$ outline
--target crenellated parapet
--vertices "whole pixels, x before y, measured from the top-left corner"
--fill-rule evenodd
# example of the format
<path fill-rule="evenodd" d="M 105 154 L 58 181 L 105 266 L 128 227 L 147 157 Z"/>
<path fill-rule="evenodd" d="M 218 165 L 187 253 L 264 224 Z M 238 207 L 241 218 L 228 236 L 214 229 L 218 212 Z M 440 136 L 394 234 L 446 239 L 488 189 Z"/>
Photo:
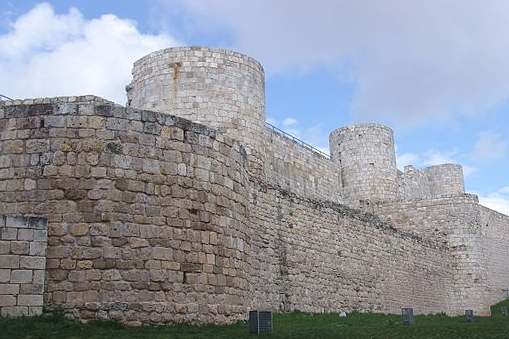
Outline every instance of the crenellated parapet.
<path fill-rule="evenodd" d="M 461 165 L 449 163 L 427 167 L 419 170 L 411 166 L 405 166 L 404 172 L 398 172 L 398 183 L 400 192 L 401 200 L 427 199 L 438 198 L 446 196 L 459 196 L 465 194 L 463 170 Z"/>

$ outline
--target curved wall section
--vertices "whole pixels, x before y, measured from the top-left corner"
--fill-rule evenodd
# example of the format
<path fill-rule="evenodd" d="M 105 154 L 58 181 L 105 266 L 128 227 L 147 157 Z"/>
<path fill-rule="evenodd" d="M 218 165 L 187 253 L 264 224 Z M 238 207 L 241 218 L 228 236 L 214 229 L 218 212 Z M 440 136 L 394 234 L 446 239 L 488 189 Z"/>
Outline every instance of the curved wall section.
<path fill-rule="evenodd" d="M 391 129 L 385 126 L 374 124 L 362 124 L 349 126 L 333 131 L 330 136 L 331 159 L 338 164 L 341 171 L 341 180 L 346 198 L 354 206 L 358 206 L 361 201 L 385 201 L 397 199 L 398 188 L 396 180 L 397 173 L 393 133 Z"/>
<path fill-rule="evenodd" d="M 240 145 L 212 129 L 169 115 L 124 108 L 94 97 L 81 97 L 12 103 L 0 108 L 0 215 L 36 215 L 48 219 L 47 276 L 43 304 L 49 309 L 61 309 L 79 319 L 115 319 L 129 324 L 181 322 L 202 323 L 225 323 L 245 319 L 250 302 L 249 295 L 251 239 L 248 229 L 248 183 L 245 152 Z"/>
<path fill-rule="evenodd" d="M 231 137 L 247 145 L 260 147 L 265 131 L 264 73 L 262 66 L 252 58 L 235 52 L 219 49 L 200 47 L 181 47 L 162 50 L 150 54 L 137 61 L 134 65 L 132 82 L 127 87 L 129 107 L 169 113 L 216 128 Z"/>

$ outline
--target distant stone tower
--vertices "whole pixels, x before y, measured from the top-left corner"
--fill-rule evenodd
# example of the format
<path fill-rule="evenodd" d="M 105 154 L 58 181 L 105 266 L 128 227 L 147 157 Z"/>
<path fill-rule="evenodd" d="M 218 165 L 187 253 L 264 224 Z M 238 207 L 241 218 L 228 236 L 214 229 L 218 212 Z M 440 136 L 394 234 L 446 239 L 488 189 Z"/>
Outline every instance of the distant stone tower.
<path fill-rule="evenodd" d="M 448 163 L 448 164 L 435 165 L 424 169 L 421 171 L 426 175 L 430 191 L 430 195 L 433 197 L 448 196 L 460 195 L 465 194 L 463 169 L 461 165 Z"/>
<path fill-rule="evenodd" d="M 213 127 L 248 146 L 258 148 L 263 140 L 265 131 L 264 72 L 262 66 L 255 60 L 242 54 L 220 49 L 200 47 L 180 47 L 166 49 L 154 52 L 135 62 L 133 70 L 133 81 L 127 86 L 128 106 L 135 108 L 157 111 L 178 116 Z"/>
<path fill-rule="evenodd" d="M 341 176 L 345 199 L 353 206 L 359 207 L 364 200 L 374 202 L 396 200 L 398 189 L 396 178 L 397 174 L 393 133 L 390 128 L 375 124 L 360 124 L 344 127 L 333 131 L 330 135 L 330 148 L 332 160 L 340 166 Z"/>

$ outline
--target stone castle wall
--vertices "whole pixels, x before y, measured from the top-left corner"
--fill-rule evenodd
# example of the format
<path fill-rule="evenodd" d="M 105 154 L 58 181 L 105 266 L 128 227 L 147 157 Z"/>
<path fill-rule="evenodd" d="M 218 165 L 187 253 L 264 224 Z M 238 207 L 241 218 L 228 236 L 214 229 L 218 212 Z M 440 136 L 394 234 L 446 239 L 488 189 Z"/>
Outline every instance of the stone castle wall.
<path fill-rule="evenodd" d="M 260 183 L 252 189 L 253 195 L 251 205 L 253 235 L 252 240 L 252 251 L 253 307 L 284 311 L 329 312 L 352 311 L 397 312 L 405 305 L 412 305 L 417 313 L 433 313 L 439 310 L 448 311 L 449 282 L 452 278 L 445 245 L 406 232 L 398 231 L 388 224 L 380 222 L 377 217 L 325 200 L 308 199 L 267 183 Z"/>
<path fill-rule="evenodd" d="M 414 307 L 417 313 L 445 312 L 457 316 L 469 308 L 482 315 L 489 314 L 489 304 L 502 298 L 509 285 L 504 273 L 509 269 L 504 258 L 509 240 L 504 234 L 509 224 L 509 218 L 481 207 L 475 196 L 465 195 L 461 166 L 449 164 L 418 170 L 408 167 L 403 174 L 396 169 L 392 130 L 381 125 L 354 125 L 331 133 L 331 160 L 265 126 L 263 70 L 255 60 L 237 53 L 216 49 L 188 47 L 156 51 L 135 63 L 132 82 L 128 87 L 127 109 L 96 97 L 74 97 L 5 102 L 0 104 L 0 215 L 21 217 L 34 216 L 46 219 L 48 232 L 44 305 L 48 310 L 61 309 L 78 319 L 112 319 L 136 326 L 145 323 L 227 323 L 246 318 L 248 309 L 298 310 L 314 312 L 353 311 L 399 312 L 401 307 Z"/>
<path fill-rule="evenodd" d="M 344 202 L 341 180 L 341 171 L 330 159 L 317 152 L 310 149 L 273 130 L 267 129 L 267 138 L 264 148 L 266 152 L 263 163 L 264 165 L 262 177 L 271 178 L 272 183 L 277 183 L 285 189 L 301 196 L 325 200 L 330 200 L 339 203 Z"/>
<path fill-rule="evenodd" d="M 124 108 L 93 98 L 68 98 L 45 103 L 28 101 L 0 108 L 1 154 L 3 166 L 0 179 L 0 215 L 36 215 L 48 219 L 47 277 L 43 304 L 49 309 L 62 309 L 80 319 L 98 318 L 119 320 L 131 324 L 171 322 L 230 322 L 244 318 L 249 306 L 251 246 L 248 219 L 248 200 L 246 154 L 240 145 L 210 128 L 168 115 Z"/>
<path fill-rule="evenodd" d="M 0 215 L 0 316 L 29 316 L 42 314 L 46 263 L 47 223 L 45 219 L 34 217 L 16 217 Z"/>
<path fill-rule="evenodd" d="M 487 296 L 489 303 L 493 304 L 501 300 L 509 299 L 509 275 L 506 273 L 509 272 L 509 217 L 480 205 L 480 210 L 482 234 L 482 241 L 481 239 L 482 248 L 485 252 L 486 263 L 485 264 L 487 281 L 486 282 L 488 291 Z"/>
<path fill-rule="evenodd" d="M 374 213 L 398 229 L 409 230 L 429 239 L 434 239 L 445 244 L 448 248 L 446 257 L 451 261 L 452 285 L 452 294 L 449 308 L 451 314 L 459 314 L 466 309 L 475 309 L 478 314 L 489 315 L 490 311 L 490 305 L 502 299 L 503 291 L 509 284 L 509 279 L 506 274 L 508 268 L 504 256 L 507 252 L 503 244 L 507 247 L 506 239 L 499 232 L 503 233 L 509 224 L 509 218 L 479 205 L 477 197 L 472 195 L 464 195 L 455 197 L 446 197 L 397 203 L 381 204 L 374 207 Z"/>

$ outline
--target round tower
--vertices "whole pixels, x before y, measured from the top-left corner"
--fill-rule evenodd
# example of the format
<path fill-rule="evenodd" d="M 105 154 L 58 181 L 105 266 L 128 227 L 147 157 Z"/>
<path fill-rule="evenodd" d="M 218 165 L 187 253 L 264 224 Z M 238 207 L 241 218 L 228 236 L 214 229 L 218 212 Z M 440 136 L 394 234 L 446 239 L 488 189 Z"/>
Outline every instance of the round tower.
<path fill-rule="evenodd" d="M 132 73 L 134 80 L 126 87 L 129 107 L 168 113 L 215 128 L 246 145 L 258 147 L 263 139 L 265 129 L 264 72 L 262 66 L 255 60 L 245 55 L 235 52 L 220 49 L 201 47 L 179 47 L 156 51 L 135 62 Z"/>
<path fill-rule="evenodd" d="M 333 131 L 330 135 L 330 148 L 332 160 L 340 166 L 344 198 L 354 207 L 360 207 L 364 201 L 375 202 L 395 200 L 397 196 L 397 172 L 394 142 L 392 130 L 388 127 L 376 124 L 361 124 L 344 127 Z"/>

